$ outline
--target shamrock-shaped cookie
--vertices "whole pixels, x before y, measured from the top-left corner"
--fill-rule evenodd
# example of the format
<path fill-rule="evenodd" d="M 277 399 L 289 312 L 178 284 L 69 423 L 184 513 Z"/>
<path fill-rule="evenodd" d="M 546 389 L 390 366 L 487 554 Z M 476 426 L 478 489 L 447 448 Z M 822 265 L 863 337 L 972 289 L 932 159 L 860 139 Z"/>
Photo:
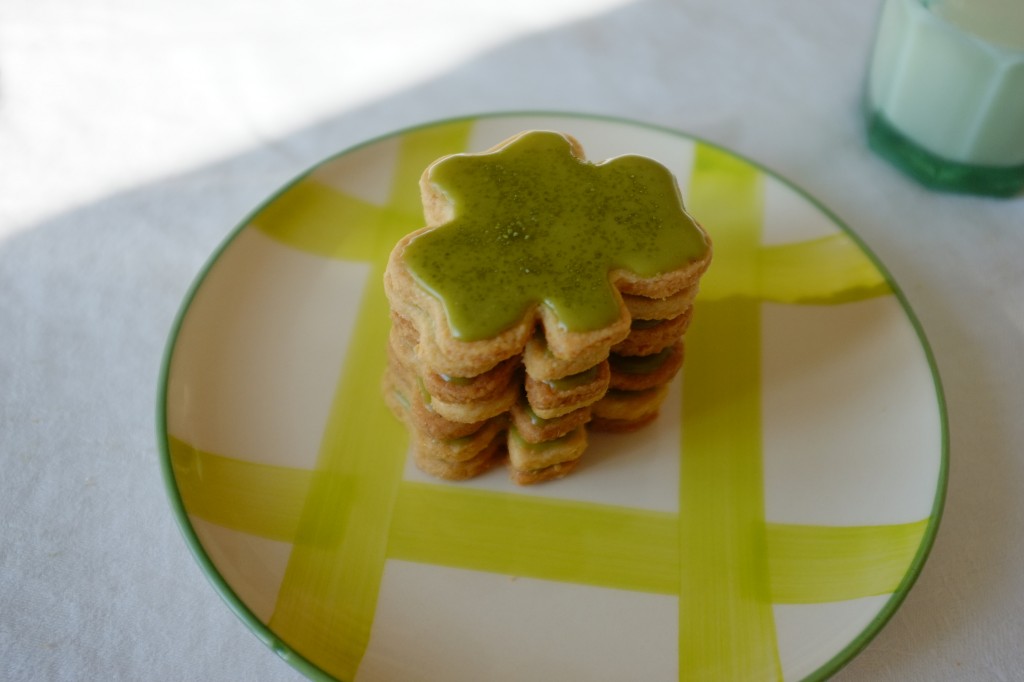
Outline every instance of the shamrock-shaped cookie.
<path fill-rule="evenodd" d="M 709 237 L 684 209 L 674 177 L 663 165 L 642 156 L 622 156 L 597 164 L 586 161 L 577 140 L 555 132 L 533 131 L 520 134 L 481 154 L 458 154 L 442 158 L 428 167 L 420 181 L 427 226 L 403 239 L 393 252 L 386 282 L 393 306 L 425 332 L 429 355 L 436 366 L 473 374 L 521 351 L 539 323 L 550 351 L 561 359 L 587 353 L 596 356 L 627 335 L 631 318 L 621 297 L 623 293 L 661 300 L 695 283 L 706 268 L 711 255 Z"/>
<path fill-rule="evenodd" d="M 710 243 L 704 230 L 685 212 L 674 177 L 663 166 L 640 156 L 623 156 L 599 164 L 587 163 L 576 140 L 553 132 L 525 132 L 484 153 L 447 156 L 428 167 L 420 181 L 427 226 L 403 238 L 392 251 L 384 281 L 393 316 L 384 398 L 412 432 L 414 461 L 426 472 L 452 480 L 478 475 L 504 457 L 514 482 L 525 485 L 563 476 L 576 467 L 586 447 L 589 428 L 615 431 L 634 430 L 653 420 L 683 359 L 683 335 L 690 319 L 697 283 L 711 259 Z"/>

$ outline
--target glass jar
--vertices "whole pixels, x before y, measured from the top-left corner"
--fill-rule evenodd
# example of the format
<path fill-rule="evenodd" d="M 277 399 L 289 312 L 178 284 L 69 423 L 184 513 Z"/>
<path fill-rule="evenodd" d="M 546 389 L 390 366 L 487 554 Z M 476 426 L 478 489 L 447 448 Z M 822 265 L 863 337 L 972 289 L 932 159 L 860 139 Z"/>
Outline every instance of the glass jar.
<path fill-rule="evenodd" d="M 871 148 L 926 185 L 938 189 L 1012 197 L 1024 188 L 1024 0 L 886 0 L 882 9 L 868 75 L 865 103 L 868 122 L 868 138 Z"/>

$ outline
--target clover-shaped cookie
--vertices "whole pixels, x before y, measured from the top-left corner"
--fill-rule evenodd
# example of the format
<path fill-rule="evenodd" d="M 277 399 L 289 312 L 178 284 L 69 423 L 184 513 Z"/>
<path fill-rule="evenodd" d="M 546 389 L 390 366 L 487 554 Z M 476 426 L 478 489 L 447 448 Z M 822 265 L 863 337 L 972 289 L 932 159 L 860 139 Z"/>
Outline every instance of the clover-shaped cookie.
<path fill-rule="evenodd" d="M 695 284 L 708 265 L 711 253 L 709 237 L 684 208 L 675 179 L 665 166 L 645 157 L 629 155 L 594 164 L 587 161 L 577 140 L 556 132 L 533 131 L 520 134 L 481 154 L 456 154 L 438 160 L 423 173 L 421 189 L 427 226 L 405 237 L 393 250 L 384 282 L 395 313 L 411 320 L 420 332 L 420 359 L 438 372 L 471 377 L 522 351 L 539 326 L 549 351 L 557 358 L 600 357 L 629 334 L 630 316 L 621 294 L 661 300 Z"/>

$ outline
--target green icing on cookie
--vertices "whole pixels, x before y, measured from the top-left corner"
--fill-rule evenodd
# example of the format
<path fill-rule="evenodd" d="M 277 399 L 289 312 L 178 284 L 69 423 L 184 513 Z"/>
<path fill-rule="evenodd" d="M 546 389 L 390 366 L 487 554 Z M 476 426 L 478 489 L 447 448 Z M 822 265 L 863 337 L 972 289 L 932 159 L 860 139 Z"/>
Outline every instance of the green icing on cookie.
<path fill-rule="evenodd" d="M 595 381 L 599 374 L 599 367 L 595 366 L 576 374 L 571 375 L 557 379 L 549 380 L 544 382 L 554 390 L 563 391 L 568 390 L 589 384 Z"/>
<path fill-rule="evenodd" d="M 674 270 L 703 257 L 709 247 L 704 234 L 684 210 L 675 179 L 663 165 L 641 156 L 622 156 L 597 165 L 573 157 L 568 140 L 554 132 L 532 132 L 523 135 L 497 152 L 448 156 L 435 165 L 430 178 L 454 205 L 454 219 L 411 240 L 404 254 L 405 263 L 416 280 L 443 303 L 453 337 L 467 341 L 489 338 L 517 324 L 533 305 L 545 305 L 555 313 L 561 327 L 569 331 L 591 331 L 613 323 L 620 313 L 608 273 L 621 267 L 646 278 Z"/>
<path fill-rule="evenodd" d="M 624 374 L 637 375 L 652 373 L 661 367 L 675 352 L 675 348 L 671 346 L 655 354 L 644 356 L 623 356 L 612 354 L 610 360 L 613 369 Z"/>

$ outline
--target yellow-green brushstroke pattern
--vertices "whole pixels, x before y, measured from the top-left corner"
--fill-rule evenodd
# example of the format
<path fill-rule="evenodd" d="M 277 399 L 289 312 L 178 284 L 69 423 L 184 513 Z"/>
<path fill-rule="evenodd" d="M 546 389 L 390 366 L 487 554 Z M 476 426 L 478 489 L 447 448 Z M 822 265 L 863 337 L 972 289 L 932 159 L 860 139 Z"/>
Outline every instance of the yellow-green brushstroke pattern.
<path fill-rule="evenodd" d="M 405 483 L 402 487 L 391 532 L 391 555 L 395 558 L 521 576 L 649 592 L 674 593 L 678 590 L 678 552 L 673 539 L 677 530 L 676 515 L 581 502 L 528 497 L 430 484 Z"/>
<path fill-rule="evenodd" d="M 189 513 L 205 520 L 234 530 L 269 539 L 291 542 L 297 537 L 303 505 L 317 472 L 237 460 L 202 451 L 177 438 L 168 438 L 168 445 L 172 467 L 184 507 Z"/>
<path fill-rule="evenodd" d="M 837 527 L 785 524 L 769 524 L 767 528 L 768 569 L 771 579 L 773 603 L 812 604 L 886 594 L 894 591 L 917 551 L 928 525 L 928 518 L 916 522 L 878 526 Z"/>
<path fill-rule="evenodd" d="M 687 364 L 684 370 L 680 488 L 680 552 L 687 556 L 680 566 L 679 633 L 680 678 L 684 680 L 768 680 L 781 678 L 771 603 L 765 532 L 763 479 L 761 459 L 760 302 L 746 297 L 697 302 L 694 322 L 687 334 Z M 704 224 L 715 226 L 716 259 L 736 264 L 748 273 L 757 257 L 761 234 L 761 176 L 754 168 L 719 150 L 699 144 L 687 203 Z"/>
<path fill-rule="evenodd" d="M 381 286 L 368 286 L 361 304 L 318 457 L 316 477 L 307 498 L 296 541 L 269 626 L 291 647 L 337 677 L 352 679 L 368 643 L 386 556 L 388 531 L 408 441 L 404 430 L 395 428 L 393 418 L 382 400 L 367 400 L 367 390 L 376 392 L 386 364 L 389 308 Z M 418 226 L 419 199 L 416 183 L 396 182 L 388 206 L 375 217 L 372 244 L 354 241 L 362 255 L 372 255 L 370 281 L 381 282 L 390 248 L 405 234 Z M 324 231 L 324 211 L 286 212 L 283 217 L 267 211 L 255 218 L 256 225 L 280 239 L 294 238 L 301 248 L 340 257 L 346 255 L 333 247 Z M 403 137 L 397 166 L 406 177 L 449 150 L 463 148 L 469 125 L 456 125 L 427 129 Z M 368 215 L 365 205 L 352 216 L 341 213 L 334 215 L 337 232 L 360 231 Z M 285 227 L 273 222 L 274 217 L 288 223 Z M 339 209 L 349 203 L 329 204 Z"/>
<path fill-rule="evenodd" d="M 690 555 L 678 552 L 679 514 L 483 491 L 459 486 L 405 482 L 400 485 L 391 524 L 388 551 L 389 558 L 520 576 L 663 594 L 678 594 L 680 563 Z M 817 526 L 767 523 L 766 534 L 772 603 L 823 603 L 890 593 L 896 589 L 927 528 L 928 519 L 912 523 L 874 526 Z M 174 438 L 170 440 L 172 465 L 189 513 L 213 523 L 255 536 L 287 542 L 296 540 L 301 511 L 314 477 L 329 473 L 260 464 L 204 452 Z M 572 539 L 571 549 L 564 546 L 567 538 Z"/>
<path fill-rule="evenodd" d="M 356 261 L 371 261 L 375 259 L 382 231 L 387 232 L 387 225 L 410 221 L 416 225 L 416 214 L 406 215 L 339 192 L 319 182 L 316 178 L 307 176 L 299 181 L 258 213 L 252 220 L 252 226 L 271 237 L 293 248 L 324 257 Z M 340 220 L 352 225 L 366 226 L 359 229 L 339 229 Z"/>

